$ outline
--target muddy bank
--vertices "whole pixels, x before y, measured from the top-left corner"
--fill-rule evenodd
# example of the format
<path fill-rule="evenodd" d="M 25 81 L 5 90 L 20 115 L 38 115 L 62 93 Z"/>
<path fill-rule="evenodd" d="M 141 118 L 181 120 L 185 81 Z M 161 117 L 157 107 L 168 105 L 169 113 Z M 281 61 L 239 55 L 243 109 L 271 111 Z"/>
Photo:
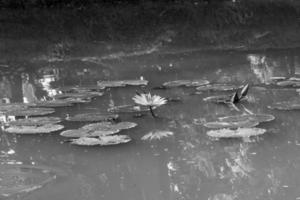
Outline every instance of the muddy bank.
<path fill-rule="evenodd" d="M 75 55 L 86 47 L 86 53 L 95 52 L 95 50 L 101 55 L 119 52 L 126 53 L 136 51 L 154 52 L 158 50 L 169 51 L 180 49 L 219 50 L 226 49 L 245 50 L 291 48 L 300 47 L 300 3 L 293 1 L 262 1 L 252 0 L 250 1 L 224 1 L 217 3 L 213 1 L 165 1 L 157 3 L 150 1 L 138 1 L 130 4 L 126 2 L 112 3 L 102 2 L 70 6 L 60 4 L 49 6 L 37 3 L 12 6 L 8 4 L 0 9 L 0 34 L 0 54 L 13 54 L 20 55 L 29 54 L 32 49 L 53 56 L 65 56 L 70 54 Z"/>

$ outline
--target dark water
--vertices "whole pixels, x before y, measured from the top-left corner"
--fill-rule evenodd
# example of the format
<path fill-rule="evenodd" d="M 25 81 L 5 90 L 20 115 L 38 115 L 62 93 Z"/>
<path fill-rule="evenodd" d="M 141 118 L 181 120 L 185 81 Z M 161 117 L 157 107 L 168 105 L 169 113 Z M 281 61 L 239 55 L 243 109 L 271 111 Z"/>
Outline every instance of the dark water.
<path fill-rule="evenodd" d="M 156 113 L 161 118 L 155 119 L 149 114 L 141 118 L 136 118 L 131 114 L 120 114 L 121 120 L 135 122 L 139 125 L 134 129 L 121 131 L 134 139 L 127 144 L 105 147 L 81 147 L 62 142 L 66 139 L 61 137 L 58 132 L 51 134 L 18 136 L 1 131 L 1 163 L 20 163 L 32 165 L 41 165 L 62 171 L 64 174 L 42 188 L 24 195 L 10 197 L 14 199 L 47 200 L 94 200 L 98 199 L 109 200 L 231 200 L 235 199 L 244 200 L 284 200 L 300 199 L 300 136 L 299 111 L 274 111 L 266 107 L 274 102 L 300 97 L 295 89 L 283 89 L 270 85 L 270 76 L 300 77 L 300 51 L 294 50 L 285 51 L 241 53 L 233 52 L 219 52 L 163 53 L 157 52 L 147 55 L 122 57 L 118 59 L 106 59 L 82 61 L 82 57 L 74 57 L 50 62 L 35 55 L 23 59 L 15 60 L 3 57 L 0 70 L 2 79 L 0 95 L 3 101 L 23 102 L 22 83 L 22 74 L 28 74 L 30 83 L 35 87 L 34 93 L 25 96 L 40 99 L 54 95 L 58 92 L 55 88 L 62 86 L 87 85 L 95 84 L 99 80 L 145 79 L 149 81 L 149 85 L 143 89 L 164 97 L 181 98 L 182 102 L 171 102 L 157 109 Z M 253 138 L 251 142 L 235 139 L 213 140 L 206 135 L 207 129 L 199 122 L 215 120 L 219 117 L 245 113 L 245 108 L 255 113 L 270 113 L 277 118 L 273 121 L 258 126 L 267 129 L 267 134 Z M 241 111 L 234 110 L 226 106 L 203 102 L 204 97 L 225 92 L 205 92 L 194 96 L 195 89 L 182 87 L 165 90 L 153 90 L 164 82 L 178 79 L 206 79 L 214 83 L 250 84 L 249 101 L 237 106 Z M 132 98 L 139 87 L 105 89 L 105 96 L 95 98 L 90 104 L 77 104 L 71 107 L 59 108 L 51 116 L 63 117 L 86 112 L 106 112 L 109 106 L 133 104 Z M 154 130 L 165 130 L 174 132 L 174 135 L 160 140 L 142 141 L 140 137 Z M 66 129 L 76 128 L 85 124 L 62 121 Z"/>

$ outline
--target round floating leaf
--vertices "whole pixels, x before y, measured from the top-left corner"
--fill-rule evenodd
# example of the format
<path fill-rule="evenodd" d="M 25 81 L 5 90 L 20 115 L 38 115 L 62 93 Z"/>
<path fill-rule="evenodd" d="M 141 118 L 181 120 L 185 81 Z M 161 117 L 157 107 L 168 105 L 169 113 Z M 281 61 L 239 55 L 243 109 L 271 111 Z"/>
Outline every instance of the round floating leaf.
<path fill-rule="evenodd" d="M 137 126 L 137 124 L 133 122 L 120 122 L 116 124 L 113 124 L 114 127 L 121 130 L 126 129 L 128 129 L 133 128 Z"/>
<path fill-rule="evenodd" d="M 291 81 L 295 81 L 300 82 L 300 78 L 298 77 L 290 77 L 289 80 Z"/>
<path fill-rule="evenodd" d="M 64 126 L 63 125 L 53 124 L 45 124 L 47 125 L 37 126 L 11 126 L 5 129 L 4 131 L 6 132 L 18 134 L 34 134 L 45 133 L 49 133 L 53 132 L 58 131 L 64 128 Z"/>
<path fill-rule="evenodd" d="M 116 135 L 112 136 L 104 136 L 97 138 L 82 137 L 77 139 L 73 139 L 71 140 L 71 144 L 73 144 L 85 146 L 90 146 L 101 145 L 99 146 L 115 145 L 125 143 L 127 143 L 131 141 L 131 139 L 129 136 L 125 135 Z"/>
<path fill-rule="evenodd" d="M 123 105 L 119 106 L 116 106 L 108 109 L 108 112 L 119 113 L 127 113 L 142 112 L 149 111 L 149 107 L 136 105 Z M 155 107 L 152 108 L 155 109 Z"/>
<path fill-rule="evenodd" d="M 195 87 L 204 85 L 209 84 L 209 81 L 205 80 L 174 80 L 176 81 L 172 81 L 163 83 L 163 86 L 168 88 L 175 87 L 179 87 L 183 86 L 190 87 Z"/>
<path fill-rule="evenodd" d="M 72 106 L 72 103 L 69 102 L 64 100 L 50 100 L 48 101 L 39 101 L 34 103 L 36 104 L 32 107 L 46 107 L 50 108 L 61 107 L 65 107 Z"/>
<path fill-rule="evenodd" d="M 275 81 L 281 81 L 287 79 L 286 77 L 270 77 L 270 80 Z"/>
<path fill-rule="evenodd" d="M 72 104 L 81 103 L 89 103 L 91 102 L 91 98 L 83 98 L 73 97 L 70 97 L 66 98 L 63 100 Z"/>
<path fill-rule="evenodd" d="M 283 110 L 299 110 L 300 108 L 300 101 L 299 103 L 295 102 L 292 102 L 287 101 L 283 102 L 280 102 L 276 103 L 273 105 L 268 106 L 268 108 L 272 109 Z"/>
<path fill-rule="evenodd" d="M 208 122 L 203 124 L 205 127 L 210 128 L 218 129 L 227 128 L 234 128 L 232 129 L 238 128 L 245 127 L 249 128 L 257 126 L 259 123 L 259 122 L 251 120 L 243 120 L 245 121 L 229 122 L 220 121 L 212 122 Z"/>
<path fill-rule="evenodd" d="M 234 130 L 230 129 L 225 129 L 211 130 L 207 132 L 207 135 L 211 137 L 220 138 L 239 138 L 255 136 L 264 134 L 266 131 L 265 129 L 257 128 L 239 128 Z"/>
<path fill-rule="evenodd" d="M 134 86 L 138 86 L 147 85 L 148 83 L 148 81 L 146 80 L 117 80 L 115 81 L 98 81 L 97 83 L 98 87 L 104 87 L 102 88 L 113 87 L 125 87 L 127 85 Z"/>
<path fill-rule="evenodd" d="M 219 95 L 215 96 L 210 96 L 203 99 L 203 101 L 217 103 L 230 103 L 231 101 L 232 95 Z"/>
<path fill-rule="evenodd" d="M 35 117 L 33 118 L 29 118 L 19 119 L 15 121 L 10 121 L 9 124 L 11 126 L 39 126 L 49 124 L 55 124 L 61 122 L 61 119 L 58 117 Z"/>
<path fill-rule="evenodd" d="M 300 81 L 288 80 L 283 80 L 285 81 L 280 81 L 276 83 L 278 86 L 289 87 L 300 87 Z"/>
<path fill-rule="evenodd" d="M 57 88 L 56 90 L 60 91 L 64 93 L 75 93 L 73 92 L 78 93 L 82 93 L 94 91 L 98 91 L 104 89 L 103 87 L 100 87 L 96 85 L 91 85 L 87 86 L 68 86 Z"/>
<path fill-rule="evenodd" d="M 209 84 L 211 85 L 207 85 L 201 86 L 196 88 L 196 90 L 201 91 L 209 91 L 207 90 L 216 91 L 230 91 L 237 90 L 241 88 L 241 86 L 232 85 L 226 84 Z"/>
<path fill-rule="evenodd" d="M 26 108 L 30 107 L 28 106 L 33 104 L 16 103 L 10 103 L 8 104 L 0 104 L 0 111 L 1 113 L 5 113 L 10 111 L 21 110 L 28 109 Z"/>
<path fill-rule="evenodd" d="M 159 140 L 165 137 L 168 137 L 173 135 L 174 133 L 170 131 L 166 131 L 158 130 L 156 131 L 152 131 L 142 137 L 141 140 Z"/>
<path fill-rule="evenodd" d="M 272 121 L 276 118 L 272 115 L 268 114 L 249 114 L 245 115 L 236 115 L 232 116 L 220 117 L 219 120 L 223 122 L 238 122 L 248 120 L 256 121 L 260 123 L 263 122 L 267 122 Z"/>
<path fill-rule="evenodd" d="M 70 121 L 75 121 L 88 122 L 92 122 L 107 121 L 116 120 L 119 116 L 116 114 L 111 114 L 93 113 L 84 113 L 82 114 L 78 114 L 74 116 L 68 117 L 67 120 Z"/>
<path fill-rule="evenodd" d="M 57 174 L 53 171 L 51 169 L 37 166 L 24 165 L 16 164 L 15 165 L 9 164 L 0 164 L 0 178 L 1 182 L 0 193 L 0 198 L 7 198 L 14 195 L 19 195 L 25 193 L 31 192 L 40 188 L 44 186 L 55 179 Z"/>
<path fill-rule="evenodd" d="M 6 112 L 6 115 L 15 116 L 36 116 L 47 115 L 55 112 L 55 110 L 51 108 L 26 108 L 28 109 L 19 110 L 15 110 Z"/>
<path fill-rule="evenodd" d="M 105 93 L 101 92 L 86 92 L 80 93 L 77 92 L 73 93 L 68 93 L 58 94 L 53 97 L 57 99 L 75 98 L 79 98 L 83 99 L 87 98 L 91 98 L 99 96 L 101 96 Z"/>

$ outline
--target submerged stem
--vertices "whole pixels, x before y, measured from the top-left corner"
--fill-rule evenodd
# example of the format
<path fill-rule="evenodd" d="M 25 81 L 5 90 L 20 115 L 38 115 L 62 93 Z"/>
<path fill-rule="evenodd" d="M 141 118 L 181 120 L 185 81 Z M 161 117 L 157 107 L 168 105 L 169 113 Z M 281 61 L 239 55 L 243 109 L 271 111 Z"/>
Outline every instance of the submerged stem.
<path fill-rule="evenodd" d="M 155 118 L 157 117 L 154 113 L 152 106 L 149 106 L 150 111 L 152 116 Z"/>

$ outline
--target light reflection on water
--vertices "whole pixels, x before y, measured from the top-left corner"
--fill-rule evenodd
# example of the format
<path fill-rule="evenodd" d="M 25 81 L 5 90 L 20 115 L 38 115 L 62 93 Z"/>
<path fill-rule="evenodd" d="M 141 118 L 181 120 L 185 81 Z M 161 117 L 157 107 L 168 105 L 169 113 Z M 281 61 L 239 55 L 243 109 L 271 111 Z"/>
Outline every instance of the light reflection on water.
<path fill-rule="evenodd" d="M 1 163 L 16 162 L 54 167 L 65 171 L 69 175 L 23 197 L 27 199 L 90 199 L 159 200 L 174 199 L 191 200 L 274 199 L 295 199 L 300 196 L 299 170 L 300 170 L 298 125 L 299 113 L 295 111 L 274 111 L 267 108 L 270 103 L 299 96 L 295 90 L 283 90 L 270 84 L 273 76 L 298 77 L 300 70 L 300 61 L 296 51 L 283 51 L 278 52 L 250 53 L 252 54 L 227 52 L 223 53 L 197 53 L 174 55 L 152 55 L 111 60 L 103 64 L 98 64 L 73 60 L 62 62 L 41 62 L 21 65 L 16 63 L 22 70 L 10 69 L 1 69 L 0 91 L 2 103 L 21 102 L 26 98 L 28 102 L 35 99 L 49 99 L 60 92 L 59 87 L 96 84 L 97 80 L 108 80 L 137 79 L 142 76 L 151 83 L 143 89 L 165 97 L 180 97 L 183 102 L 174 102 L 158 108 L 156 112 L 161 118 L 155 120 L 148 114 L 141 118 L 136 118 L 131 114 L 121 114 L 121 121 L 135 121 L 139 127 L 121 132 L 131 136 L 134 140 L 129 144 L 111 147 L 78 147 L 63 142 L 63 138 L 56 133 L 45 135 L 18 136 L 1 132 Z M 245 113 L 244 107 L 255 113 L 268 113 L 276 115 L 276 121 L 259 125 L 269 130 L 265 135 L 253 139 L 249 144 L 240 140 L 212 140 L 205 135 L 206 130 L 200 122 L 214 120 L 221 116 Z M 205 97 L 217 94 L 216 92 L 205 92 L 193 96 L 194 89 L 184 87 L 165 90 L 150 90 L 164 82 L 177 79 L 205 79 L 215 82 L 241 84 L 250 83 L 249 101 L 237 106 L 240 111 L 230 109 L 226 106 L 207 103 L 201 100 Z M 104 96 L 95 98 L 90 104 L 77 104 L 73 107 L 57 108 L 53 116 L 64 116 L 87 112 L 105 112 L 109 106 L 131 104 L 137 87 L 107 89 Z M 141 137 L 153 130 L 171 130 L 175 135 L 156 141 L 142 141 Z M 61 122 L 69 129 L 80 127 L 85 123 Z"/>

